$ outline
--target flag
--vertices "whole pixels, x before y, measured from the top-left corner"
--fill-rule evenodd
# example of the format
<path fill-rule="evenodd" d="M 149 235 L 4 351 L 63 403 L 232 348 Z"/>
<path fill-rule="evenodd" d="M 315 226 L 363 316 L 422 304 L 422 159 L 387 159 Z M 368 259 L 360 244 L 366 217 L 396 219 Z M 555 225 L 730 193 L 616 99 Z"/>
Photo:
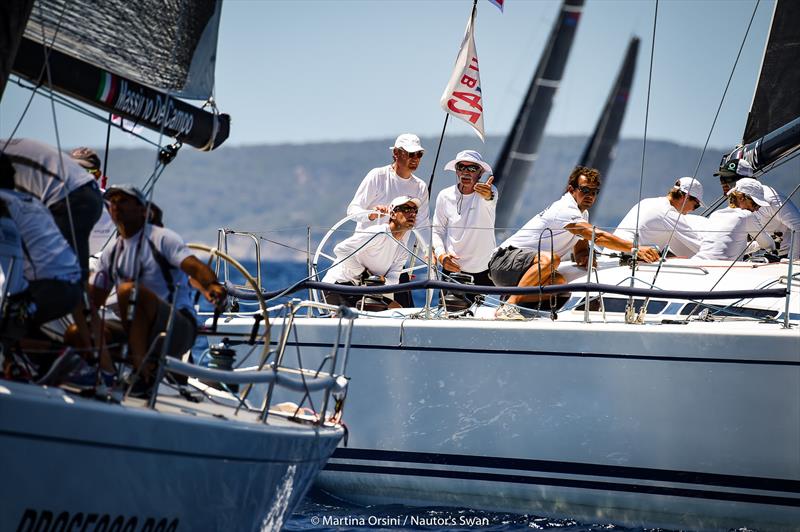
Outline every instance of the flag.
<path fill-rule="evenodd" d="M 444 111 L 457 118 L 464 120 L 472 126 L 482 141 L 485 141 L 483 118 L 483 105 L 479 72 L 479 65 L 473 36 L 475 13 L 475 9 L 473 9 L 467 24 L 465 35 L 449 82 L 441 98 L 440 103 Z"/>
<path fill-rule="evenodd" d="M 499 8 L 502 13 L 503 11 L 504 0 L 489 0 L 490 2 Z"/>

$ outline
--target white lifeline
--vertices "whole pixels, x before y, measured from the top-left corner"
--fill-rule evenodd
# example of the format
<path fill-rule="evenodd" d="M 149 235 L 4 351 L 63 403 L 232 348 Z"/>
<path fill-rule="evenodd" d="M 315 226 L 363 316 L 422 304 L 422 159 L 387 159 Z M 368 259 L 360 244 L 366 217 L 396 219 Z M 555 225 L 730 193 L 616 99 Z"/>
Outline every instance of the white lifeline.
<path fill-rule="evenodd" d="M 434 215 L 434 222 L 432 243 L 436 257 L 448 252 L 453 253 L 459 257 L 459 265 L 463 271 L 474 273 L 485 271 L 488 267 L 488 263 L 496 246 L 494 231 L 495 217 L 498 194 L 496 187 L 492 187 L 493 198 L 488 201 L 475 192 L 468 195 L 461 194 L 456 184 L 441 191 L 437 197 Z"/>

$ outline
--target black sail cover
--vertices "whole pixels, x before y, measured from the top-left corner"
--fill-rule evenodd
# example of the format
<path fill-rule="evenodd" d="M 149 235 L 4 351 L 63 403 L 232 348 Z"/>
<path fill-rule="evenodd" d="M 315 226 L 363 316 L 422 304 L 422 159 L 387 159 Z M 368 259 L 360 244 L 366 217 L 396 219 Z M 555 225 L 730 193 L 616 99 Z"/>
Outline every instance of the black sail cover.
<path fill-rule="evenodd" d="M 52 85 L 53 89 L 157 131 L 163 129 L 166 134 L 201 149 L 212 149 L 223 142 L 229 133 L 229 117 L 199 109 L 179 99 L 207 100 L 213 93 L 217 40 L 222 0 L 35 0 L 14 65 L 14 72 L 36 84 Z M 49 77 L 45 72 L 45 56 L 49 64 Z"/>
<path fill-rule="evenodd" d="M 605 177 L 611 165 L 614 155 L 614 149 L 618 141 L 629 98 L 636 67 L 640 38 L 632 37 L 620 70 L 610 92 L 593 134 L 588 141 L 578 165 L 595 168 Z"/>
<path fill-rule="evenodd" d="M 562 77 L 580 17 L 584 0 L 564 0 L 557 20 L 554 25 L 525 98 L 517 115 L 511 132 L 506 139 L 501 150 L 498 160 L 494 166 L 495 176 L 494 181 L 499 193 L 496 222 L 496 227 L 502 230 L 510 227 L 520 206 L 525 182 L 537 157 L 538 148 L 552 105 L 553 99 Z"/>
<path fill-rule="evenodd" d="M 743 144 L 747 144 L 787 124 L 800 116 L 800 46 L 800 0 L 776 0 L 769 37 L 764 53 L 761 70 L 743 137 Z"/>

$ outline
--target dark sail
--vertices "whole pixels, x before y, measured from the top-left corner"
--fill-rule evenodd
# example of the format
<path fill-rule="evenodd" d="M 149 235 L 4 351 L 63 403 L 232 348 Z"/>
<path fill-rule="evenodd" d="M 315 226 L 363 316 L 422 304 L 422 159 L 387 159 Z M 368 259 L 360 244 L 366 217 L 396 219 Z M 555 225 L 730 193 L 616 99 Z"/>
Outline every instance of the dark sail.
<path fill-rule="evenodd" d="M 33 0 L 24 0 L 26 1 L 6 2 L 0 3 L 0 98 L 1 98 L 14 62 L 21 37 L 23 33 L 33 5 Z"/>
<path fill-rule="evenodd" d="M 604 177 L 612 163 L 614 155 L 614 149 L 618 141 L 621 128 L 628 102 L 636 67 L 640 39 L 634 36 L 630 41 L 624 60 L 593 133 L 588 142 L 580 159 L 579 165 L 598 169 Z"/>
<path fill-rule="evenodd" d="M 772 23 L 762 62 L 761 71 L 743 136 L 743 144 L 747 144 L 785 125 L 800 116 L 800 97 L 797 92 L 800 87 L 800 69 L 797 64 L 800 60 L 800 4 L 797 0 L 777 0 L 773 14 Z"/>
<path fill-rule="evenodd" d="M 496 223 L 497 228 L 508 228 L 513 221 L 521 203 L 521 194 L 526 180 L 536 159 L 538 148 L 552 105 L 553 98 L 561 80 L 580 17 L 584 0 L 564 0 L 560 13 L 551 33 L 525 98 L 517 115 L 511 132 L 504 142 L 498 160 L 494 166 L 495 174 L 494 184 L 498 187 L 499 194 Z"/>
<path fill-rule="evenodd" d="M 213 93 L 217 37 L 222 0 L 138 0 L 134 2 L 123 0 L 35 0 L 13 68 L 15 73 L 37 85 L 42 85 L 112 113 L 155 131 L 161 131 L 199 149 L 209 150 L 218 146 L 228 137 L 229 117 L 197 108 L 176 98 L 208 99 Z M 45 73 L 45 57 L 49 66 L 49 78 Z"/>

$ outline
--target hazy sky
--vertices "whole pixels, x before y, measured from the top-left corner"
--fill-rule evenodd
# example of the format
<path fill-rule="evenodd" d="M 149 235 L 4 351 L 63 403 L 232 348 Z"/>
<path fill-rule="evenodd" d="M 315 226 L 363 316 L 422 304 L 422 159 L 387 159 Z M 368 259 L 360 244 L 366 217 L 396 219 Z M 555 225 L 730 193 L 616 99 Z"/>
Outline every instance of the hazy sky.
<path fill-rule="evenodd" d="M 424 136 L 438 136 L 444 117 L 438 101 L 450 75 L 472 4 L 471 0 L 364 0 L 290 1 L 226 0 L 223 7 L 218 52 L 216 97 L 221 110 L 233 116 L 229 144 L 243 144 L 351 140 L 391 137 L 409 131 Z M 756 0 L 663 0 L 659 3 L 649 118 L 648 137 L 700 146 L 705 141 Z M 648 0 L 587 0 L 562 84 L 546 129 L 551 134 L 586 134 L 593 128 L 632 35 L 642 38 L 637 74 L 622 134 L 626 137 L 641 137 L 644 129 L 646 95 L 655 2 Z M 487 134 L 506 134 L 523 97 L 561 2 L 548 0 L 507 0 L 504 14 L 486 0 L 479 0 L 475 42 L 480 63 Z M 710 145 L 723 148 L 740 141 L 752 96 L 774 2 L 763 0 L 760 4 Z M 57 116 L 63 144 L 101 146 L 105 140 L 105 126 L 58 107 Z M 18 134 L 55 143 L 49 101 L 38 95 Z M 21 115 L 29 94 L 10 82 L 0 106 L 0 136 L 7 136 Z M 450 120 L 448 134 L 464 134 L 472 132 L 463 122 Z M 111 145 L 139 145 L 128 135 L 114 132 Z"/>

